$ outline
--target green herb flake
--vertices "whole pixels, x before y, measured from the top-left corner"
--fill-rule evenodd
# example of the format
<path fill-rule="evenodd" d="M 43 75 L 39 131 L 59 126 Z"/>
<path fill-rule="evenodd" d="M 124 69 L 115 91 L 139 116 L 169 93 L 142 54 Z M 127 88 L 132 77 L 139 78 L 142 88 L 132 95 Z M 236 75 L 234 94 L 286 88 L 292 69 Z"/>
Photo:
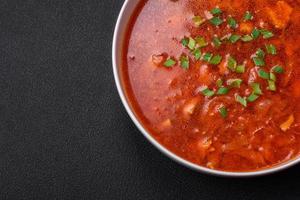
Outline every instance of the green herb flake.
<path fill-rule="evenodd" d="M 260 48 L 256 51 L 255 55 L 256 53 L 256 56 L 262 59 L 265 57 L 265 52 L 261 49 Z"/>
<path fill-rule="evenodd" d="M 202 54 L 201 55 L 201 50 L 198 48 L 196 49 L 192 52 L 194 56 L 195 60 L 199 60 L 200 59 Z"/>
<path fill-rule="evenodd" d="M 189 67 L 189 57 L 187 56 L 182 55 L 180 58 L 180 64 L 183 69 L 188 69 Z"/>
<path fill-rule="evenodd" d="M 269 80 L 270 78 L 270 74 L 267 72 L 261 69 L 259 69 L 258 72 L 259 77 L 263 78 L 264 79 Z"/>
<path fill-rule="evenodd" d="M 253 102 L 256 101 L 259 97 L 259 96 L 253 93 L 247 98 L 248 103 L 249 102 Z"/>
<path fill-rule="evenodd" d="M 218 55 L 214 55 L 216 56 L 213 56 L 209 62 L 210 64 L 214 65 L 218 65 L 222 60 L 222 56 Z"/>
<path fill-rule="evenodd" d="M 220 17 L 212 17 L 214 18 L 210 19 L 210 23 L 216 26 L 218 26 L 222 24 L 223 22 L 222 18 L 221 20 Z"/>
<path fill-rule="evenodd" d="M 264 39 L 268 39 L 273 37 L 274 35 L 272 32 L 264 29 L 259 31 L 262 33 L 260 34 L 262 34 Z"/>
<path fill-rule="evenodd" d="M 272 44 L 266 44 L 265 46 L 268 54 L 275 55 L 277 54 L 277 51 L 276 47 Z"/>
<path fill-rule="evenodd" d="M 257 39 L 258 38 L 260 34 L 260 30 L 256 28 L 255 27 L 252 31 L 251 35 L 253 39 Z"/>
<path fill-rule="evenodd" d="M 207 88 L 205 88 L 200 92 L 205 96 L 210 97 L 214 96 L 215 92 L 206 87 Z"/>
<path fill-rule="evenodd" d="M 240 79 L 228 79 L 227 81 L 227 85 L 228 85 L 233 88 L 240 88 L 241 85 L 243 81 Z"/>
<path fill-rule="evenodd" d="M 217 92 L 218 95 L 224 95 L 228 94 L 229 90 L 229 88 L 224 87 L 220 87 Z"/>
<path fill-rule="evenodd" d="M 194 49 L 196 45 L 196 41 L 191 37 L 190 36 L 188 44 L 188 48 L 191 50 L 195 50 Z"/>
<path fill-rule="evenodd" d="M 229 41 L 232 43 L 236 43 L 241 37 L 240 35 L 233 34 L 229 37 Z"/>
<path fill-rule="evenodd" d="M 265 60 L 264 62 L 263 58 L 259 57 L 253 57 L 252 59 L 255 65 L 255 66 L 259 66 L 260 67 L 265 66 Z"/>
<path fill-rule="evenodd" d="M 267 89 L 271 91 L 276 91 L 276 85 L 275 81 L 271 80 L 268 80 L 268 85 Z"/>
<path fill-rule="evenodd" d="M 246 12 L 244 16 L 244 21 L 249 21 L 253 19 L 253 16 L 251 12 L 250 11 L 246 11 Z"/>
<path fill-rule="evenodd" d="M 220 87 L 218 88 L 222 87 L 223 83 L 223 80 L 222 79 L 218 79 L 216 82 L 217 87 Z"/>
<path fill-rule="evenodd" d="M 176 63 L 176 61 L 171 58 L 167 59 L 164 63 L 164 66 L 169 68 L 174 66 Z"/>
<path fill-rule="evenodd" d="M 226 107 L 224 106 L 222 106 L 219 110 L 220 115 L 224 118 L 226 118 L 228 116 L 228 112 Z"/>
<path fill-rule="evenodd" d="M 278 65 L 277 65 L 273 67 L 271 71 L 276 73 L 280 74 L 284 73 L 284 70 L 282 66 Z"/>
<path fill-rule="evenodd" d="M 196 44 L 200 47 L 198 48 L 201 48 L 206 47 L 208 44 L 204 37 L 199 36 L 195 37 Z"/>
<path fill-rule="evenodd" d="M 212 58 L 214 56 L 210 53 L 206 53 L 203 55 L 203 59 L 202 57 L 203 61 L 209 62 Z"/>
<path fill-rule="evenodd" d="M 218 48 L 220 47 L 222 43 L 220 39 L 218 37 L 214 37 L 213 40 L 213 45 Z"/>
<path fill-rule="evenodd" d="M 193 20 L 194 24 L 196 27 L 200 27 L 205 21 L 206 20 L 199 16 L 194 16 L 192 20 Z"/>
<path fill-rule="evenodd" d="M 188 38 L 184 38 L 181 40 L 181 44 L 185 47 L 187 47 L 189 43 L 189 39 Z"/>
<path fill-rule="evenodd" d="M 227 65 L 228 69 L 232 70 L 230 71 L 235 71 L 236 70 L 237 62 L 232 56 L 229 56 Z"/>
<path fill-rule="evenodd" d="M 217 8 L 214 8 L 210 11 L 212 15 L 218 15 L 222 13 L 222 10 L 220 8 L 216 7 Z"/>
<path fill-rule="evenodd" d="M 238 65 L 236 68 L 236 73 L 244 73 L 246 69 L 245 66 L 246 65 Z"/>
<path fill-rule="evenodd" d="M 276 75 L 272 72 L 270 74 L 270 80 L 274 81 L 278 80 L 277 79 Z"/>
<path fill-rule="evenodd" d="M 258 83 L 252 83 L 251 86 L 253 90 L 253 93 L 257 95 L 262 95 L 263 94 L 261 88 L 260 89 L 260 84 Z"/>
<path fill-rule="evenodd" d="M 241 104 L 245 107 L 247 107 L 247 101 L 245 97 L 241 97 L 240 95 L 236 95 L 236 97 L 235 97 L 237 102 Z"/>
<path fill-rule="evenodd" d="M 235 29 L 237 28 L 237 24 L 236 20 L 232 17 L 229 17 L 227 21 L 228 24 L 230 28 Z"/>
<path fill-rule="evenodd" d="M 249 35 L 245 35 L 240 39 L 244 42 L 249 42 L 253 40 L 253 38 Z"/>

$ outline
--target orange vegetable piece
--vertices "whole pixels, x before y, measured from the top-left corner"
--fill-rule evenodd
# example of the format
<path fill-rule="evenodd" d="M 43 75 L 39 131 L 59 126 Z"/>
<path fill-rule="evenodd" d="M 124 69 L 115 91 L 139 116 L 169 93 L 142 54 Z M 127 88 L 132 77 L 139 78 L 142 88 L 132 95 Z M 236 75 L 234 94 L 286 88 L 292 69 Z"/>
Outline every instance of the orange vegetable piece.
<path fill-rule="evenodd" d="M 289 117 L 285 122 L 280 125 L 281 130 L 285 132 L 289 129 L 294 122 L 295 120 L 293 113 L 292 115 L 289 116 Z"/>
<path fill-rule="evenodd" d="M 284 1 L 278 1 L 275 7 L 267 7 L 266 10 L 269 17 L 272 23 L 276 28 L 280 29 L 284 29 L 287 25 L 290 20 L 290 15 L 292 14 L 293 10 L 293 9 L 289 4 Z"/>
<path fill-rule="evenodd" d="M 253 24 L 250 22 L 243 22 L 241 23 L 239 28 L 241 32 L 246 33 L 247 33 L 247 34 L 252 32 L 253 28 Z"/>
<path fill-rule="evenodd" d="M 228 62 L 226 57 L 226 60 L 224 60 L 220 63 L 218 67 L 219 69 L 219 73 L 223 75 L 230 73 L 229 72 L 228 67 L 227 69 L 227 64 Z"/>

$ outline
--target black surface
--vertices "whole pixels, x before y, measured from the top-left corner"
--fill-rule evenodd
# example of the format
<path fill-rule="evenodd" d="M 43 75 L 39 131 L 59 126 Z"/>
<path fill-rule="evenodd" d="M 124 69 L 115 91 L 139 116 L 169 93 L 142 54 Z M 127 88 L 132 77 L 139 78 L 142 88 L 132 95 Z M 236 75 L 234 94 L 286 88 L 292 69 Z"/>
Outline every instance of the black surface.
<path fill-rule="evenodd" d="M 0 157 L 0 199 L 150 199 L 157 200 L 161 199 L 234 200 L 245 200 L 262 199 L 266 200 L 283 199 L 300 199 L 300 166 L 272 176 L 250 179 L 233 179 L 213 177 L 197 173 L 180 166 L 162 155 L 145 140 L 130 120 L 120 102 L 114 83 L 111 64 L 111 45 L 114 25 L 123 0 L 0 0 Z"/>

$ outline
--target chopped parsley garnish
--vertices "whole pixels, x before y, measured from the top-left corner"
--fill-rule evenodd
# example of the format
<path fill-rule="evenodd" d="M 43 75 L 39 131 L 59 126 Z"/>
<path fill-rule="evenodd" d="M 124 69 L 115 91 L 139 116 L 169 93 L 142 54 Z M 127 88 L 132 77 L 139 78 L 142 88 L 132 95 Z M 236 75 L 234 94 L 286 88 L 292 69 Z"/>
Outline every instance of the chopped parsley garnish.
<path fill-rule="evenodd" d="M 196 45 L 196 41 L 191 37 L 189 38 L 188 47 L 191 51 L 192 50 L 194 49 Z"/>
<path fill-rule="evenodd" d="M 247 98 L 248 103 L 249 102 L 253 102 L 256 101 L 259 97 L 259 96 L 253 93 Z"/>
<path fill-rule="evenodd" d="M 173 67 L 176 63 L 176 61 L 171 58 L 168 59 L 164 62 L 164 66 L 170 68 L 168 67 Z"/>
<path fill-rule="evenodd" d="M 270 74 L 262 69 L 259 69 L 258 72 L 259 77 L 261 77 L 261 78 L 269 80 L 270 78 Z"/>
<path fill-rule="evenodd" d="M 241 85 L 243 81 L 241 80 L 243 79 L 228 79 L 227 81 L 227 85 L 228 85 L 233 88 L 240 88 Z"/>
<path fill-rule="evenodd" d="M 274 55 L 278 54 L 277 53 L 276 47 L 272 44 L 266 44 L 265 46 L 268 54 Z"/>
<path fill-rule="evenodd" d="M 244 21 L 248 21 L 253 19 L 253 16 L 250 11 L 247 11 L 244 16 Z"/>
<path fill-rule="evenodd" d="M 184 38 L 181 40 L 181 44 L 185 47 L 189 44 L 189 39 L 188 38 Z"/>
<path fill-rule="evenodd" d="M 211 58 L 212 60 L 213 55 L 210 53 L 205 53 L 203 56 L 202 60 L 208 62 L 210 62 Z"/>
<path fill-rule="evenodd" d="M 260 30 L 256 28 L 254 28 L 251 34 L 251 35 L 253 39 L 257 39 L 258 38 L 260 34 Z"/>
<path fill-rule="evenodd" d="M 218 26 L 222 24 L 223 22 L 222 18 L 221 20 L 220 17 L 212 17 L 214 18 L 210 19 L 210 23 L 216 26 Z"/>
<path fill-rule="evenodd" d="M 271 91 L 276 91 L 276 85 L 275 81 L 271 80 L 268 80 L 268 85 L 270 85 L 266 88 Z"/>
<path fill-rule="evenodd" d="M 247 107 L 247 101 L 245 97 L 241 97 L 240 95 L 236 95 L 236 101 L 241 104 L 245 107 Z"/>
<path fill-rule="evenodd" d="M 260 84 L 258 83 L 252 83 L 251 86 L 253 90 L 253 93 L 257 95 L 262 95 L 263 94 L 261 88 L 260 89 Z"/>
<path fill-rule="evenodd" d="M 281 67 L 283 66 L 277 65 L 273 67 L 271 71 L 276 73 L 280 74 L 284 73 L 284 69 Z"/>
<path fill-rule="evenodd" d="M 222 43 L 220 39 L 218 37 L 214 37 L 213 40 L 213 45 L 218 48 L 220 47 Z"/>
<path fill-rule="evenodd" d="M 196 44 L 200 47 L 198 48 L 201 48 L 206 47 L 208 44 L 204 37 L 199 36 L 195 37 Z"/>
<path fill-rule="evenodd" d="M 189 57 L 187 56 L 182 55 L 180 58 L 180 64 L 183 69 L 188 69 L 189 67 Z"/>
<path fill-rule="evenodd" d="M 215 92 L 206 87 L 200 92 L 205 96 L 210 97 L 214 96 Z"/>
<path fill-rule="evenodd" d="M 255 65 L 260 67 L 265 66 L 265 60 L 264 62 L 263 58 L 259 57 L 253 57 L 252 59 Z"/>
<path fill-rule="evenodd" d="M 213 9 L 212 8 L 211 13 L 213 15 L 217 15 L 222 13 L 222 10 L 219 8 L 217 7 Z"/>
<path fill-rule="evenodd" d="M 195 60 L 200 60 L 202 53 L 201 55 L 201 50 L 198 48 L 196 49 L 192 52 L 194 56 Z"/>
<path fill-rule="evenodd" d="M 217 92 L 218 95 L 223 95 L 228 94 L 229 90 L 229 88 L 224 87 L 220 87 Z"/>
<path fill-rule="evenodd" d="M 262 33 L 260 34 L 262 34 L 264 39 L 268 39 L 273 37 L 274 35 L 272 32 L 264 29 L 259 31 Z"/>
<path fill-rule="evenodd" d="M 229 41 L 232 43 L 236 43 L 241 37 L 240 35 L 233 34 L 229 37 Z"/>
<path fill-rule="evenodd" d="M 199 16 L 194 16 L 193 19 L 192 19 L 196 27 L 200 27 L 206 20 Z"/>
<path fill-rule="evenodd" d="M 226 118 L 228 116 L 228 112 L 226 107 L 224 106 L 222 106 L 219 110 L 220 115 L 224 118 Z"/>
<path fill-rule="evenodd" d="M 272 72 L 270 74 L 270 80 L 274 81 L 278 80 L 277 79 L 276 75 Z"/>
<path fill-rule="evenodd" d="M 253 40 L 253 38 L 249 35 L 245 35 L 240 39 L 244 42 L 249 42 Z"/>
<path fill-rule="evenodd" d="M 223 84 L 223 80 L 222 79 L 218 79 L 216 82 L 216 84 L 219 88 L 222 87 Z"/>
<path fill-rule="evenodd" d="M 232 56 L 229 56 L 227 65 L 229 66 L 227 66 L 228 68 L 229 69 L 232 71 L 235 71 L 236 70 L 237 62 Z"/>
<path fill-rule="evenodd" d="M 229 17 L 227 21 L 227 22 L 229 26 L 229 27 L 234 29 L 237 28 L 237 24 L 236 20 L 232 17 Z"/>
<path fill-rule="evenodd" d="M 213 65 L 218 65 L 222 60 L 222 56 L 218 55 L 214 55 L 210 60 L 209 63 Z"/>
<path fill-rule="evenodd" d="M 256 53 L 256 56 L 263 59 L 265 56 L 265 52 L 261 49 L 260 48 L 256 51 L 255 55 Z"/>
<path fill-rule="evenodd" d="M 238 65 L 236 68 L 236 73 L 244 73 L 246 68 L 245 69 L 245 65 Z"/>

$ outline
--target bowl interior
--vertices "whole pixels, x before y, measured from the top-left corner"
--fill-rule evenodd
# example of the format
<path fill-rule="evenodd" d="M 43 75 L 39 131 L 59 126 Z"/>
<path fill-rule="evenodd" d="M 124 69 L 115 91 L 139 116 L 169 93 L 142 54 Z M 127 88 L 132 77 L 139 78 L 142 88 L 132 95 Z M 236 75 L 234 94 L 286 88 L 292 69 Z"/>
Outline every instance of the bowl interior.
<path fill-rule="evenodd" d="M 201 172 L 213 175 L 221 176 L 234 177 L 249 177 L 265 175 L 279 171 L 287 168 L 300 162 L 300 157 L 294 159 L 287 162 L 271 168 L 248 172 L 228 172 L 216 170 L 209 169 L 195 164 L 188 161 L 176 155 L 157 142 L 151 135 L 143 126 L 136 115 L 128 102 L 129 101 L 126 97 L 123 85 L 122 87 L 120 68 L 122 67 L 122 48 L 123 46 L 128 24 L 131 19 L 131 17 L 140 1 L 138 0 L 125 0 L 124 4 L 120 13 L 115 29 L 113 41 L 113 48 L 112 52 L 113 64 L 113 68 L 116 85 L 121 99 L 123 104 L 132 120 L 144 136 L 157 148 L 163 153 L 175 161 L 191 169 Z"/>

